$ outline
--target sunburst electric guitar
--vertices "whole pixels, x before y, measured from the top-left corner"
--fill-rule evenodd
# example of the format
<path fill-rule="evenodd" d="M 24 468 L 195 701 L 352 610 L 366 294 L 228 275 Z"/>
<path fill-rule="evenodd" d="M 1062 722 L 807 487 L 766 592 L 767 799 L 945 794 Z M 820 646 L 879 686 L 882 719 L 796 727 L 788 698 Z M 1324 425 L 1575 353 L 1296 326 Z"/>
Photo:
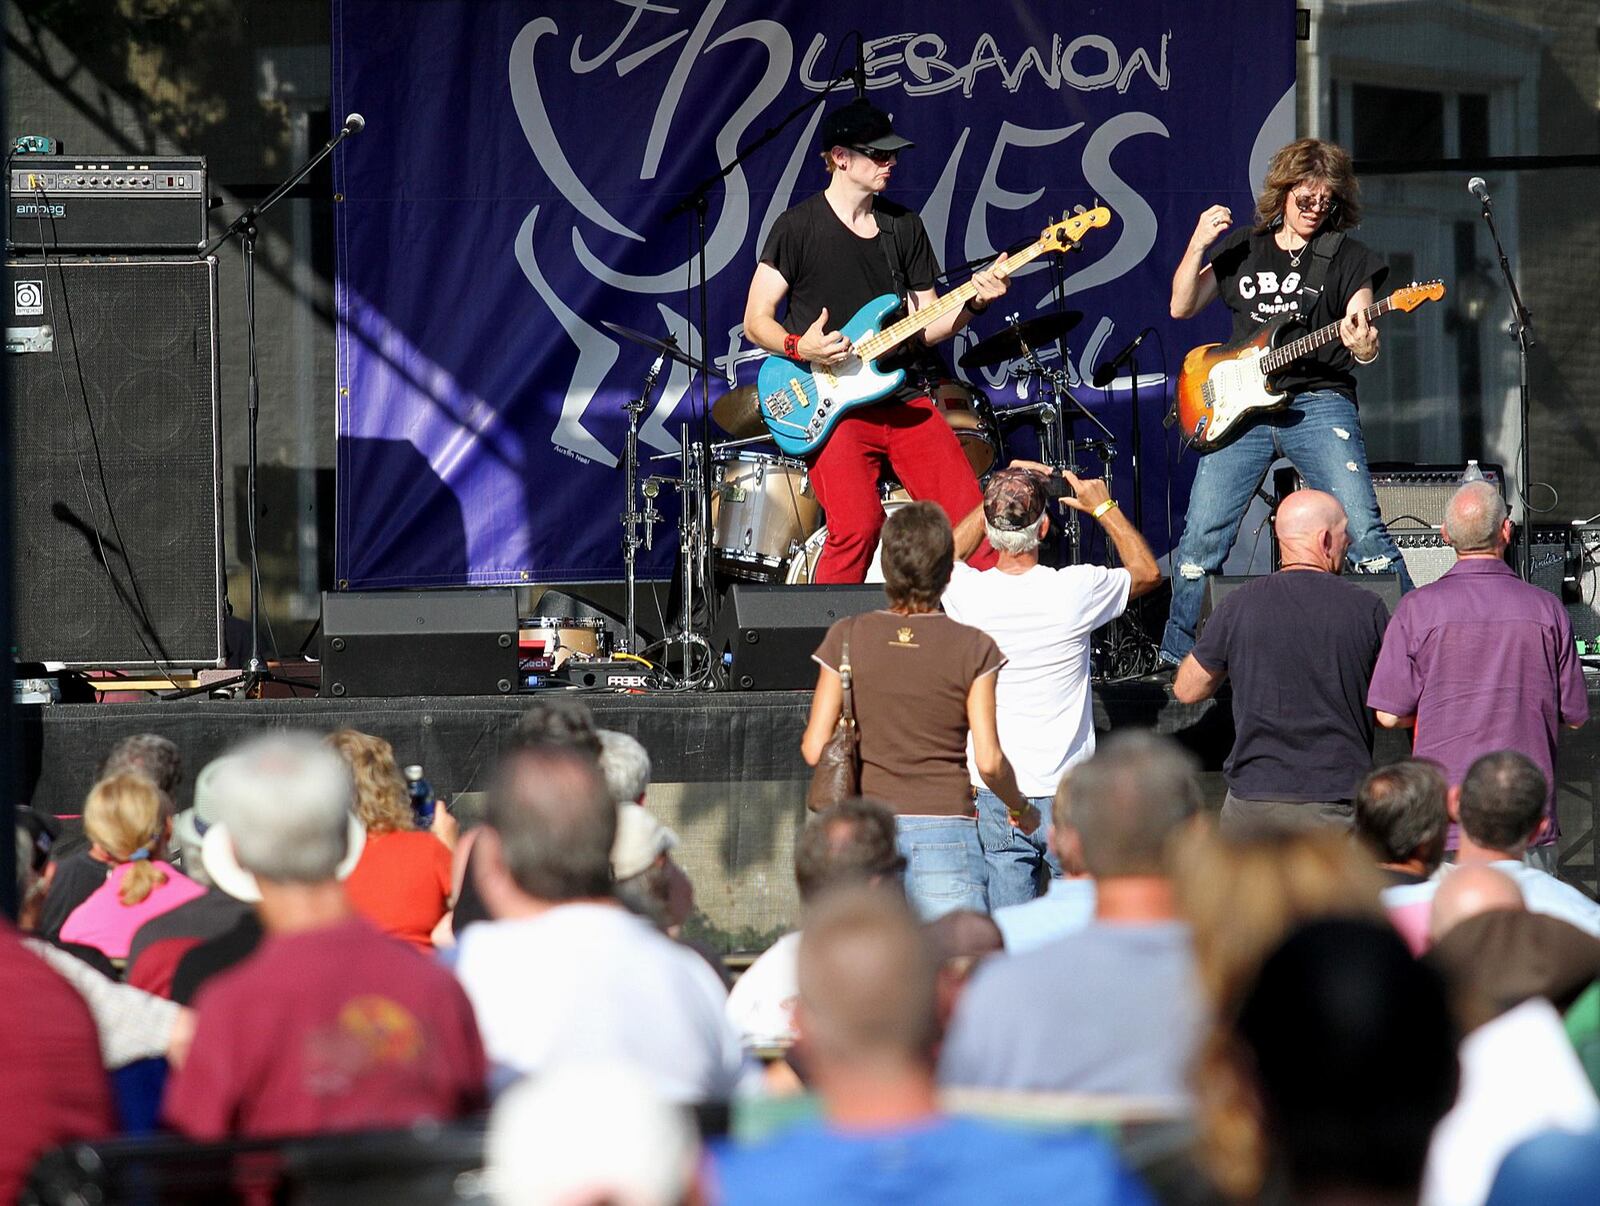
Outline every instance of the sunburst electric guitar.
<path fill-rule="evenodd" d="M 977 292 L 971 281 L 881 330 L 880 323 L 900 305 L 898 297 L 886 293 L 863 306 L 840 330 L 852 341 L 851 355 L 839 365 L 799 362 L 777 354 L 765 358 L 757 378 L 761 415 L 778 447 L 789 456 L 805 456 L 823 445 L 839 420 L 855 408 L 877 402 L 898 387 L 905 378 L 904 368 L 881 372 L 874 362 L 941 318 L 963 307 Z M 1047 226 L 1036 242 L 1010 258 L 998 270 L 1008 276 L 1047 251 L 1074 249 L 1087 230 L 1110 224 L 1111 210 L 1101 205 Z"/>
<path fill-rule="evenodd" d="M 1177 386 L 1177 411 L 1182 433 L 1202 452 L 1218 446 L 1238 434 L 1244 420 L 1258 413 L 1285 405 L 1288 394 L 1274 390 L 1272 378 L 1298 359 L 1339 338 L 1339 321 L 1293 339 L 1287 339 L 1295 320 L 1290 316 L 1267 324 L 1249 340 L 1227 345 L 1211 344 L 1195 348 L 1185 356 Z M 1410 312 L 1422 304 L 1442 298 L 1446 289 L 1440 279 L 1401 287 L 1363 311 L 1369 322 L 1392 310 Z"/>

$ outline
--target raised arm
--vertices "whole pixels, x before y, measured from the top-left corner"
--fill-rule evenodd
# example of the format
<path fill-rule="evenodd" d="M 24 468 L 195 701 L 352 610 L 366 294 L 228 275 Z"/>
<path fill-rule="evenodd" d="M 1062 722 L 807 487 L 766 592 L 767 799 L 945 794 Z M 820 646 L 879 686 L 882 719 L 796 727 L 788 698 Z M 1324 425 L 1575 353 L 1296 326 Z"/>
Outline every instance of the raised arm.
<path fill-rule="evenodd" d="M 1224 205 L 1214 205 L 1200 215 L 1194 232 L 1174 275 L 1170 305 L 1172 318 L 1183 319 L 1194 316 L 1219 295 L 1218 288 L 1212 268 L 1205 261 L 1205 252 L 1232 224 L 1231 211 Z"/>

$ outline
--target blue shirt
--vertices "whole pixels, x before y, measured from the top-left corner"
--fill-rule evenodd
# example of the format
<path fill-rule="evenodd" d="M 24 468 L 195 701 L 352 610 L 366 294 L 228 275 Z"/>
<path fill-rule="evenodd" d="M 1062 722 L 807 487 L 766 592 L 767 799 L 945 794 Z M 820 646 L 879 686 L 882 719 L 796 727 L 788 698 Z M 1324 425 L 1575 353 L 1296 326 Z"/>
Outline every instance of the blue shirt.
<path fill-rule="evenodd" d="M 968 1118 L 938 1117 L 916 1126 L 865 1132 L 835 1130 L 823 1123 L 800 1124 L 763 1143 L 743 1146 L 724 1143 L 713 1148 L 713 1200 L 732 1206 L 769 1203 L 854 1203 L 968 1206 L 982 1202 L 1066 1204 L 1070 1206 L 1148 1206 L 1154 1199 L 1103 1139 L 1087 1131 L 1040 1132 Z"/>
<path fill-rule="evenodd" d="M 1052 877 L 1045 895 L 1024 903 L 1002 907 L 993 913 L 993 919 L 1001 931 L 1007 953 L 1014 954 L 1034 949 L 1086 926 L 1093 917 L 1096 899 L 1095 881 L 1091 878 L 1058 878 Z"/>

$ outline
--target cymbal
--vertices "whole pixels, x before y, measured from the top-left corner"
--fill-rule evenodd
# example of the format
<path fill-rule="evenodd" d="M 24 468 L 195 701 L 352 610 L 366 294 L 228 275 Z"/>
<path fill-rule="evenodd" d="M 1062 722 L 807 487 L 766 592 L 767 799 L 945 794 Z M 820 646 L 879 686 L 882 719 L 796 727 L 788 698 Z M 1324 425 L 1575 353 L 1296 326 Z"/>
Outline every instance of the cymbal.
<path fill-rule="evenodd" d="M 1056 313 L 1047 314 L 1015 324 L 981 341 L 965 353 L 959 360 L 960 367 L 968 369 L 988 367 L 1014 359 L 1021 355 L 1023 341 L 1036 350 L 1054 341 L 1074 328 L 1085 317 L 1081 311 L 1068 310 Z"/>
<path fill-rule="evenodd" d="M 723 430 L 736 439 L 766 435 L 767 429 L 759 411 L 759 398 L 757 386 L 753 383 L 724 393 L 712 406 L 712 417 Z"/>
<path fill-rule="evenodd" d="M 665 340 L 610 321 L 602 321 L 602 326 L 627 339 L 685 365 L 693 370 L 710 375 L 714 372 L 701 361 L 689 355 L 677 344 L 675 339 Z"/>

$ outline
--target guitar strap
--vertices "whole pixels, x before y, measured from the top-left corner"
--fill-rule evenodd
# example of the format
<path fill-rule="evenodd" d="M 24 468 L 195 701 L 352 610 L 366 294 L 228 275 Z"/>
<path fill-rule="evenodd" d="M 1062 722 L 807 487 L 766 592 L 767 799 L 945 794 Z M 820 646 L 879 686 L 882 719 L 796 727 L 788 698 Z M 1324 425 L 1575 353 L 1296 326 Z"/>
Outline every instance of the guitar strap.
<path fill-rule="evenodd" d="M 1330 231 L 1316 236 L 1312 244 L 1312 261 L 1302 288 L 1316 294 L 1313 306 L 1321 301 L 1325 282 L 1332 260 L 1337 253 L 1345 238 L 1345 233 L 1341 231 Z"/>
<path fill-rule="evenodd" d="M 874 207 L 874 217 L 880 232 L 886 236 L 886 240 L 880 240 L 891 274 L 894 290 L 902 305 L 909 311 L 909 301 L 906 275 L 900 265 L 899 246 L 892 219 Z"/>

